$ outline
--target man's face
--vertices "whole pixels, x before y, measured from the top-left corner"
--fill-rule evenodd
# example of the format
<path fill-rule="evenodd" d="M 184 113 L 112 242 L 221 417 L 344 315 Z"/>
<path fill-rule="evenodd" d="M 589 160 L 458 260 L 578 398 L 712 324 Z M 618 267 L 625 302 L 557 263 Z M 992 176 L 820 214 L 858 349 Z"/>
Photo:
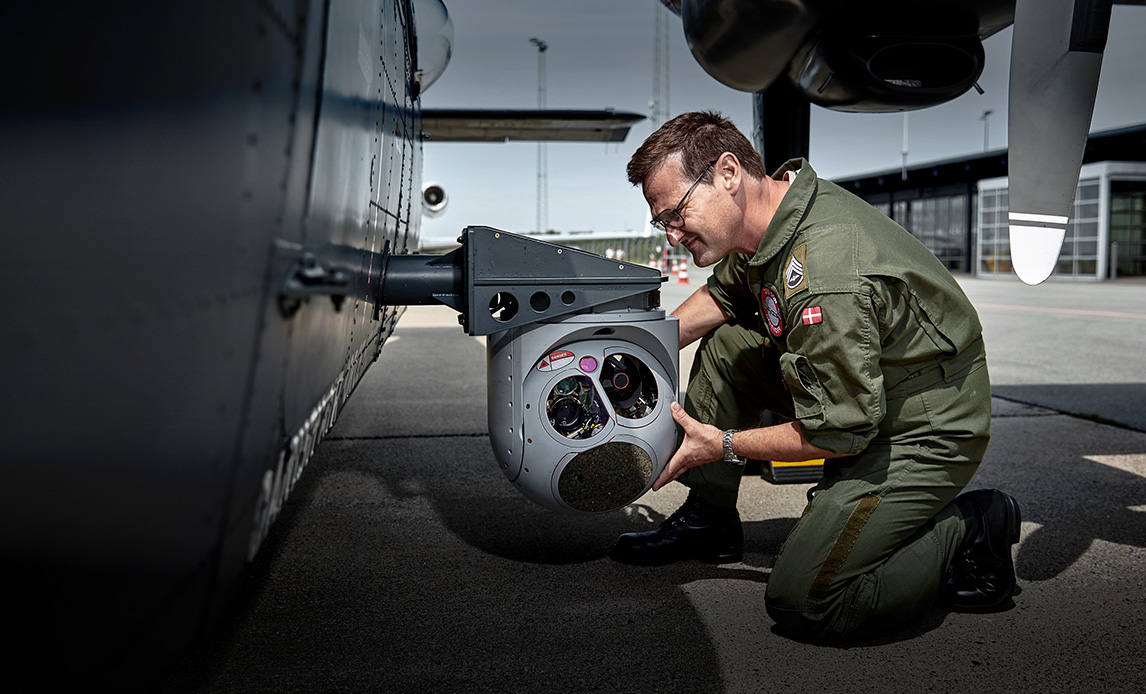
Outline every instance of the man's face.
<path fill-rule="evenodd" d="M 737 220 L 728 209 L 731 199 L 719 186 L 701 181 L 687 196 L 678 211 L 684 222 L 678 226 L 670 226 L 666 229 L 667 239 L 672 246 L 684 245 L 693 257 L 695 264 L 700 267 L 706 267 L 717 262 L 734 250 L 733 237 Z M 654 218 L 663 211 L 674 209 L 685 195 L 694 179 L 683 174 L 679 157 L 671 157 L 644 184 L 643 191 Z M 713 167 L 713 183 L 719 183 L 720 175 L 717 167 Z"/>

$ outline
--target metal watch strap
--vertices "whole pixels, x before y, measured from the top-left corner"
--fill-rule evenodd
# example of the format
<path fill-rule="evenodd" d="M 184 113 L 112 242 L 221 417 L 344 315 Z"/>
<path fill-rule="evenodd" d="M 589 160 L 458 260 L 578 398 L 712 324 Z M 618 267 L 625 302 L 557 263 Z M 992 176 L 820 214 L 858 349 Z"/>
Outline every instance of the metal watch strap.
<path fill-rule="evenodd" d="M 723 460 L 727 463 L 738 466 L 744 466 L 746 463 L 746 458 L 738 456 L 734 453 L 732 445 L 732 437 L 738 430 L 732 429 L 724 431 L 723 440 L 723 451 L 724 455 Z"/>

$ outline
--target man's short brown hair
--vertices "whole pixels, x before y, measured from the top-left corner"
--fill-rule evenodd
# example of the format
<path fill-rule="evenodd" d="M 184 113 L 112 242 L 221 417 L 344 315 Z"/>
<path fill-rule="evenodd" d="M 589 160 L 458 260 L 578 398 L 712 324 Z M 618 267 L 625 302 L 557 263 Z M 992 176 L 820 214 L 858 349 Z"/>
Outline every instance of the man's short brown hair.
<path fill-rule="evenodd" d="M 708 164 L 726 151 L 734 154 L 748 174 L 759 180 L 767 176 L 761 157 L 741 131 L 721 114 L 715 111 L 684 113 L 667 122 L 649 137 L 633 155 L 627 166 L 628 180 L 634 185 L 643 185 L 669 157 L 677 154 L 681 156 L 682 178 L 696 178 Z M 706 182 L 711 182 L 713 173 L 709 171 L 705 177 Z"/>

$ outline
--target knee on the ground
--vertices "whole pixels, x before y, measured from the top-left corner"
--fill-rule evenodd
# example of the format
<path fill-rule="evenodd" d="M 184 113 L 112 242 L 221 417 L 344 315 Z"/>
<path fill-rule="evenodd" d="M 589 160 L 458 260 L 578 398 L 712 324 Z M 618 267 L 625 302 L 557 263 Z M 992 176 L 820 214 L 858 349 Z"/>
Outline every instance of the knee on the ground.
<path fill-rule="evenodd" d="M 785 585 L 782 579 L 777 581 L 774 573 L 768 585 L 765 596 L 765 606 L 768 614 L 785 636 L 801 641 L 813 643 L 832 643 L 842 636 L 832 625 L 838 623 L 837 615 L 833 614 L 838 608 L 831 600 L 817 601 L 807 598 L 808 586 Z"/>

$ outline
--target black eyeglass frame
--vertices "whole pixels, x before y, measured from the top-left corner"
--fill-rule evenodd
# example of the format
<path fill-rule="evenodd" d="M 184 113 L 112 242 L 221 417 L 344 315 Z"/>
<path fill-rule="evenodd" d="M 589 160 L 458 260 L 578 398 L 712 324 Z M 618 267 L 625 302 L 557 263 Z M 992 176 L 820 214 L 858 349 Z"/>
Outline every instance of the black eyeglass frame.
<path fill-rule="evenodd" d="M 701 181 L 709 170 L 716 164 L 718 160 L 711 160 L 706 166 L 697 178 L 688 189 L 675 208 L 671 210 L 665 209 L 649 223 L 655 228 L 661 232 L 666 232 L 669 227 L 675 227 L 683 225 L 684 221 L 683 217 L 679 211 L 693 190 Z"/>

